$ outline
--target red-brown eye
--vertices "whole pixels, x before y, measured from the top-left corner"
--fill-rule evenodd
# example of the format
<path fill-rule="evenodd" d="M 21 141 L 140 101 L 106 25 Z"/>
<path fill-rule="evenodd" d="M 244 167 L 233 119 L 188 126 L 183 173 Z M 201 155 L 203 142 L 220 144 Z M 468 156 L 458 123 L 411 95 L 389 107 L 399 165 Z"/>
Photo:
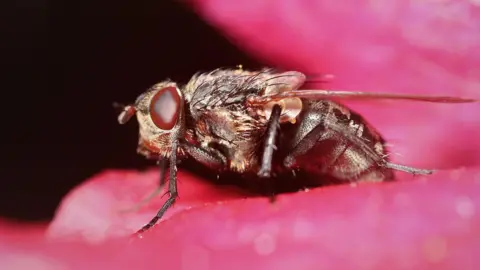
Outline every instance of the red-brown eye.
<path fill-rule="evenodd" d="M 178 93 L 176 87 L 165 87 L 159 91 L 153 97 L 150 104 L 150 114 L 153 121 L 155 125 L 159 128 L 163 130 L 171 130 L 175 125 L 180 112 L 181 98 Z"/>

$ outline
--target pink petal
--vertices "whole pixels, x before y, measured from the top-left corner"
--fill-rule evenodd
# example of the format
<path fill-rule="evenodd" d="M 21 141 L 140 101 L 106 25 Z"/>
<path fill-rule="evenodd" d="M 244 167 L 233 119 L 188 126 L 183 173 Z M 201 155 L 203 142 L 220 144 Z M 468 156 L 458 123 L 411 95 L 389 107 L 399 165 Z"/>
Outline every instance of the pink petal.
<path fill-rule="evenodd" d="M 280 196 L 275 204 L 269 204 L 265 198 L 240 199 L 248 194 L 211 185 L 180 172 L 180 200 L 160 224 L 145 234 L 145 238 L 133 241 L 111 238 L 131 234 L 152 217 L 161 203 L 160 197 L 138 212 L 123 214 L 118 212 L 131 206 L 154 188 L 157 178 L 156 170 L 144 173 L 110 171 L 103 173 L 79 187 L 66 197 L 47 233 L 49 239 L 71 239 L 99 243 L 91 246 L 84 242 L 47 242 L 38 232 L 4 238 L 0 245 L 0 260 L 10 266 L 26 261 L 51 269 L 121 269 L 163 267 L 173 269 L 317 269 L 321 267 L 332 269 L 473 269 L 480 263 L 474 252 L 480 249 L 480 170 L 478 105 L 448 105 L 404 104 L 391 110 L 385 106 L 370 107 L 352 103 L 353 108 L 357 108 L 395 144 L 394 151 L 403 153 L 404 158 L 394 158 L 404 163 L 450 168 L 466 165 L 471 168 L 441 171 L 427 178 L 410 179 L 403 174 L 402 181 L 386 184 L 366 184 L 355 187 L 345 185 Z M 328 87 L 368 91 L 414 92 L 459 95 L 478 97 L 480 57 L 475 53 L 480 43 L 479 10 L 472 1 L 391 2 L 387 5 L 369 1 L 354 1 L 340 6 L 333 1 L 254 1 L 242 2 L 206 0 L 194 2 L 198 11 L 240 46 L 271 63 L 313 73 L 323 72 L 332 73 L 337 77 Z M 23 263 L 18 269 L 32 268 Z"/>
<path fill-rule="evenodd" d="M 146 269 L 162 267 L 173 269 L 293 269 L 317 269 L 321 266 L 330 269 L 474 269 L 480 262 L 475 251 L 480 249 L 480 169 L 462 169 L 454 171 L 442 171 L 431 177 L 414 179 L 404 176 L 403 181 L 387 184 L 369 184 L 354 186 L 345 185 L 280 196 L 275 204 L 270 204 L 266 198 L 236 199 L 222 191 L 207 188 L 203 189 L 214 200 L 224 198 L 224 203 L 202 204 L 196 202 L 211 200 L 206 197 L 197 200 L 189 195 L 193 190 L 202 189 L 202 185 L 183 173 L 181 178 L 185 185 L 181 190 L 185 195 L 176 207 L 176 212 L 144 235 L 143 239 L 110 239 L 94 244 L 82 242 L 46 241 L 28 234 L 0 242 L 0 261 L 7 263 L 7 269 L 25 269 L 26 263 L 44 266 L 49 269 L 96 269 Z M 50 236 L 62 240 L 62 234 L 71 233 L 91 242 L 96 239 L 87 236 L 102 234 L 109 235 L 123 224 L 125 234 L 133 231 L 132 223 L 141 226 L 154 212 L 154 208 L 130 215 L 131 222 L 115 213 L 119 206 L 125 203 L 124 190 L 139 190 L 154 183 L 154 173 L 107 172 L 89 181 L 74 191 L 64 201 L 50 230 Z M 106 228 L 103 222 L 117 223 L 117 228 Z M 54 224 L 69 224 L 76 230 Z M 104 213 L 112 213 L 108 216 L 96 216 Z M 18 264 L 23 268 L 8 268 Z"/>
<path fill-rule="evenodd" d="M 316 74 L 323 73 L 333 74 L 336 78 L 326 87 L 346 90 L 466 96 L 480 99 L 480 23 L 480 6 L 474 1 L 378 1 L 356 0 L 344 1 L 289 0 L 273 1 L 264 0 L 234 1 L 208 0 L 190 0 L 200 15 L 217 28 L 240 47 L 272 65 Z M 480 135 L 480 105 L 448 105 L 412 104 L 395 102 L 382 106 L 351 104 L 354 109 L 358 109 L 393 144 L 392 151 L 399 154 L 392 156 L 396 162 L 424 167 L 453 168 L 460 166 L 480 164 L 480 143 L 477 139 Z"/>
<path fill-rule="evenodd" d="M 156 211 L 161 207 L 166 198 L 162 193 L 149 203 L 136 211 L 125 212 L 124 210 L 129 209 L 144 198 L 157 187 L 159 173 L 157 168 L 145 172 L 125 171 L 106 171 L 94 177 L 75 189 L 63 201 L 57 212 L 56 217 L 49 226 L 48 234 L 54 238 L 70 236 L 79 237 L 88 241 L 98 242 L 107 238 L 114 236 L 130 234 L 139 228 L 155 215 Z M 178 186 L 180 198 L 174 209 L 168 210 L 164 218 L 168 218 L 177 212 L 189 208 L 243 197 L 249 194 L 230 187 L 220 187 L 207 182 L 183 171 L 179 171 L 178 178 Z"/>
<path fill-rule="evenodd" d="M 479 71 L 480 57 L 476 52 L 480 45 L 480 25 L 476 23 L 480 17 L 480 7 L 473 1 L 391 1 L 387 3 L 367 1 L 344 1 L 288 0 L 276 1 L 260 0 L 240 1 L 202 0 L 190 0 L 198 12 L 208 21 L 217 27 L 240 46 L 273 64 L 279 64 L 312 72 L 326 72 L 334 74 L 336 78 L 332 85 L 356 90 L 385 91 L 416 91 L 468 95 L 478 95 Z"/>

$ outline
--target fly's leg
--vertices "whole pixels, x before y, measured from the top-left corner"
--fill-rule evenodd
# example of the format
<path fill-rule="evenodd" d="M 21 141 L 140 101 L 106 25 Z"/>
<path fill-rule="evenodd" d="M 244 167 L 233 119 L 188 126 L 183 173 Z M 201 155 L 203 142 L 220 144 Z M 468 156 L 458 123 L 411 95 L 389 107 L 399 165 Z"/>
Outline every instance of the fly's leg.
<path fill-rule="evenodd" d="M 415 175 L 430 175 L 435 171 L 433 170 L 416 168 L 414 167 L 392 163 L 382 158 L 377 158 L 378 162 L 377 161 L 378 166 L 385 168 L 390 169 L 401 171 Z M 338 133 L 343 135 L 346 139 L 359 146 L 366 151 L 367 154 L 372 156 L 377 155 L 373 150 L 368 147 L 362 139 L 354 135 L 354 134 L 342 132 L 341 130 L 334 126 L 329 126 L 329 130 L 330 129 Z"/>
<path fill-rule="evenodd" d="M 305 154 L 315 146 L 318 142 L 322 140 L 321 136 L 328 132 L 335 132 L 346 141 L 348 145 L 354 145 L 360 149 L 366 157 L 376 162 L 379 167 L 401 171 L 413 174 L 427 175 L 434 172 L 431 170 L 422 169 L 396 164 L 389 162 L 379 155 L 373 148 L 366 144 L 365 140 L 359 137 L 352 132 L 346 132 L 342 126 L 336 123 L 332 123 L 325 121 L 325 117 L 328 113 L 327 109 L 320 107 L 320 108 L 309 107 L 305 109 L 297 130 L 293 139 L 290 151 L 284 159 L 284 166 L 288 168 L 294 168 L 296 158 Z"/>
<path fill-rule="evenodd" d="M 183 140 L 182 142 L 176 141 L 172 144 L 172 152 L 170 158 L 170 166 L 169 197 L 158 212 L 154 218 L 152 218 L 150 222 L 137 231 L 137 235 L 142 233 L 154 226 L 165 213 L 175 202 L 178 196 L 176 174 L 177 170 L 176 166 L 177 160 L 177 149 L 180 144 L 185 151 L 196 160 L 211 168 L 218 169 L 223 169 L 227 161 L 226 162 L 226 157 L 216 150 L 212 148 L 207 150 L 193 145 Z M 165 184 L 166 180 L 165 167 L 161 172 L 161 183 L 158 192 L 160 192 L 161 187 Z"/>
<path fill-rule="evenodd" d="M 425 169 L 421 169 L 407 166 L 393 163 L 389 162 L 387 162 L 383 165 L 387 168 L 393 169 L 396 170 L 401 171 L 415 175 L 428 175 L 433 173 L 435 171 L 433 170 Z"/>
<path fill-rule="evenodd" d="M 159 183 L 158 187 L 154 190 L 147 196 L 139 202 L 133 206 L 127 209 L 120 211 L 123 213 L 133 212 L 138 210 L 139 209 L 144 205 L 148 203 L 160 193 L 163 189 L 166 183 L 167 160 L 164 158 L 160 158 L 158 161 L 159 168 L 160 172 Z"/>
<path fill-rule="evenodd" d="M 208 150 L 195 146 L 183 140 L 180 143 L 177 139 L 172 145 L 172 153 L 170 156 L 170 178 L 168 188 L 169 197 L 166 202 L 165 202 L 152 220 L 140 229 L 136 234 L 140 234 L 146 231 L 155 225 L 158 221 L 175 202 L 178 196 L 177 185 L 177 149 L 180 144 L 187 153 L 199 162 L 204 164 L 210 168 L 221 169 L 225 166 L 227 159 L 218 151 L 212 148 Z M 165 177 L 165 169 L 161 172 Z M 165 183 L 164 179 L 162 182 Z"/>
<path fill-rule="evenodd" d="M 139 230 L 138 230 L 136 234 L 139 235 L 146 231 L 155 225 L 158 221 L 165 213 L 175 202 L 178 196 L 177 185 L 177 177 L 176 179 L 177 171 L 177 166 L 176 168 L 177 160 L 177 150 L 179 142 L 176 139 L 172 144 L 172 152 L 170 158 L 170 168 L 169 173 L 170 173 L 168 190 L 169 196 L 165 203 L 163 204 L 161 208 L 157 213 L 155 217 L 154 217 L 145 225 Z"/>
<path fill-rule="evenodd" d="M 221 171 L 225 168 L 227 163 L 227 159 L 221 152 L 216 149 L 212 147 L 206 148 L 199 147 L 191 144 L 183 140 L 181 143 L 182 148 L 192 157 L 199 162 L 212 169 Z M 270 196 L 270 200 L 272 203 L 275 199 L 275 195 L 272 193 Z"/>
<path fill-rule="evenodd" d="M 342 132 L 340 130 L 336 131 L 341 134 L 354 144 L 360 146 L 366 151 L 366 154 L 378 160 L 378 166 L 399 171 L 401 171 L 416 175 L 428 175 L 433 173 L 435 171 L 426 169 L 421 169 L 389 162 L 381 158 L 375 153 L 369 149 L 367 145 L 358 137 L 354 135 Z M 308 151 L 315 146 L 315 145 L 319 140 L 321 136 L 326 129 L 323 125 L 319 124 L 303 137 L 284 159 L 284 166 L 288 168 L 292 167 L 295 161 L 295 158 L 306 153 Z M 334 128 L 330 127 L 328 128 L 335 130 Z"/>
<path fill-rule="evenodd" d="M 320 124 L 316 126 L 301 139 L 291 150 L 284 160 L 284 166 L 290 169 L 293 165 L 296 157 L 307 153 L 310 149 L 314 147 L 321 137 L 325 131 L 324 125 Z"/>
<path fill-rule="evenodd" d="M 219 170 L 223 170 L 227 163 L 227 159 L 221 152 L 214 148 L 210 148 L 206 149 L 191 144 L 183 140 L 181 143 L 182 148 L 192 157 L 197 161 L 208 167 L 212 169 Z"/>
<path fill-rule="evenodd" d="M 279 105 L 275 104 L 272 109 L 271 115 L 269 121 L 267 129 L 265 141 L 261 163 L 261 167 L 258 173 L 258 177 L 268 178 L 271 174 L 273 154 L 277 148 L 275 144 L 275 140 L 276 140 L 279 128 L 279 123 L 281 111 L 282 110 Z"/>

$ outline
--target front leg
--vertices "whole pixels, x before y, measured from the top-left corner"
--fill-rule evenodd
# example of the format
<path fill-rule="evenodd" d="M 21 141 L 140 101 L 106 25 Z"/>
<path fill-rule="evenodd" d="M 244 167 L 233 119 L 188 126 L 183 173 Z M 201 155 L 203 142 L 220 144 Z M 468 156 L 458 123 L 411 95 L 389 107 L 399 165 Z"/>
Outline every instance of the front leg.
<path fill-rule="evenodd" d="M 140 235 L 155 225 L 158 221 L 165 213 L 175 202 L 178 196 L 177 185 L 177 166 L 176 168 L 177 160 L 177 151 L 179 142 L 176 139 L 172 144 L 172 152 L 170 158 L 170 167 L 169 174 L 170 172 L 169 187 L 169 197 L 166 202 L 162 205 L 161 209 L 157 212 L 156 216 L 152 218 L 149 222 L 136 232 L 136 235 Z M 163 170 L 161 173 L 161 182 L 160 184 L 164 183 L 165 177 Z"/>
<path fill-rule="evenodd" d="M 223 169 L 227 161 L 225 157 L 218 151 L 212 148 L 207 150 L 193 145 L 183 140 L 180 142 L 177 140 L 172 143 L 172 152 L 170 158 L 170 166 L 169 193 L 169 197 L 166 202 L 162 205 L 161 209 L 157 212 L 156 216 L 152 218 L 150 222 L 143 226 L 136 234 L 139 235 L 146 231 L 155 225 L 158 221 L 175 202 L 178 196 L 176 172 L 177 174 L 177 169 L 176 165 L 177 161 L 177 150 L 180 145 L 188 154 L 201 163 L 202 163 L 211 168 L 218 169 Z M 161 161 L 160 164 L 162 167 L 160 174 L 160 187 L 165 183 L 165 169 L 162 165 L 166 164 Z"/>

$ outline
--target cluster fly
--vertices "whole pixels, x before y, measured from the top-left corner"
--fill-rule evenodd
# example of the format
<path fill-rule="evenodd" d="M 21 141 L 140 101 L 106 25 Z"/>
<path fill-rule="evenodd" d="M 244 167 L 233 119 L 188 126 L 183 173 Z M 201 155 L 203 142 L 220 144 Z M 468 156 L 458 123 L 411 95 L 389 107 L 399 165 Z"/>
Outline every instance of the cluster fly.
<path fill-rule="evenodd" d="M 119 124 L 124 124 L 136 114 L 139 124 L 139 139 L 137 152 L 149 158 L 156 158 L 160 167 L 160 188 L 164 187 L 169 178 L 168 198 L 156 215 L 136 233 L 141 234 L 153 226 L 174 203 L 178 195 L 176 173 L 178 160 L 189 157 L 216 171 L 227 171 L 243 174 L 255 174 L 259 177 L 268 178 L 283 171 L 303 170 L 315 175 L 328 175 L 342 182 L 373 181 L 393 181 L 395 170 L 415 174 L 432 174 L 432 170 L 421 169 L 390 162 L 383 137 L 359 115 L 333 100 L 356 99 L 391 99 L 446 103 L 456 103 L 477 102 L 477 100 L 452 97 L 429 96 L 360 92 L 317 90 L 298 90 L 306 81 L 306 75 L 296 71 L 278 72 L 272 69 L 264 69 L 257 71 L 247 71 L 240 67 L 236 69 L 219 69 L 206 73 L 196 73 L 185 86 L 180 86 L 169 80 L 157 83 L 137 98 L 134 104 L 125 106 L 118 117 Z M 285 135 L 284 129 L 291 130 Z"/>

